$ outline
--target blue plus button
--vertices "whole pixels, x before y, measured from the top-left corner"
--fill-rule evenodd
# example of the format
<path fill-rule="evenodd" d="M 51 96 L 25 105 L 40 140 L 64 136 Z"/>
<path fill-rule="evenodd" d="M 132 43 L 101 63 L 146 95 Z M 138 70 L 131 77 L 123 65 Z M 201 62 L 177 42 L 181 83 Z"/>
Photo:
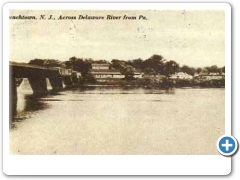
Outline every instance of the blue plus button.
<path fill-rule="evenodd" d="M 222 136 L 218 139 L 217 144 L 217 148 L 219 152 L 220 153 L 225 156 L 229 156 L 234 154 L 236 151 L 238 147 L 238 143 L 236 139 L 232 136 Z"/>

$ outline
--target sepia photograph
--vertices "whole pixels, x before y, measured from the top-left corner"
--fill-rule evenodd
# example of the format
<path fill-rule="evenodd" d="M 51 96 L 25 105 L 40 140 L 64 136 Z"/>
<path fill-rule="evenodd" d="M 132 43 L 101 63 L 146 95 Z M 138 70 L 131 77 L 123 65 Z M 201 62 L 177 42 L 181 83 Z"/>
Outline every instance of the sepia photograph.
<path fill-rule="evenodd" d="M 9 151 L 10 155 L 219 155 L 216 145 L 218 138 L 225 134 L 225 62 L 227 61 L 225 52 L 225 10 L 199 9 L 182 9 L 108 10 L 97 10 L 76 8 L 71 10 L 61 9 L 56 10 L 14 9 L 9 9 L 9 79 L 10 86 Z"/>

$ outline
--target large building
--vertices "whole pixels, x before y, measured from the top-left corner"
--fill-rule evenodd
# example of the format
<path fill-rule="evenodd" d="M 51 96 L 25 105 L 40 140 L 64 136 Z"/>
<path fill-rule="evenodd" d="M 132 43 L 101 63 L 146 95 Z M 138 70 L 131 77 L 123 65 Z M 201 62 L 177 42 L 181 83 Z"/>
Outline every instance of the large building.
<path fill-rule="evenodd" d="M 109 64 L 92 64 L 92 69 L 95 70 L 108 70 L 109 68 Z"/>
<path fill-rule="evenodd" d="M 124 78 L 124 75 L 121 74 L 120 71 L 114 69 L 110 69 L 110 64 L 92 64 L 92 68 L 91 72 L 93 76 L 97 79 L 114 78 Z"/>
<path fill-rule="evenodd" d="M 125 75 L 121 74 L 122 73 L 118 70 L 114 69 L 110 69 L 110 64 L 92 64 L 92 68 L 91 73 L 96 79 L 121 79 L 125 77 Z M 142 78 L 142 74 L 138 72 L 135 72 L 134 75 L 135 78 Z"/>
<path fill-rule="evenodd" d="M 110 70 L 92 70 L 91 72 L 93 76 L 97 79 L 111 78 L 115 78 L 119 79 L 120 78 L 124 78 L 125 76 L 120 73 L 120 72 L 116 70 L 112 70 L 108 69 Z"/>

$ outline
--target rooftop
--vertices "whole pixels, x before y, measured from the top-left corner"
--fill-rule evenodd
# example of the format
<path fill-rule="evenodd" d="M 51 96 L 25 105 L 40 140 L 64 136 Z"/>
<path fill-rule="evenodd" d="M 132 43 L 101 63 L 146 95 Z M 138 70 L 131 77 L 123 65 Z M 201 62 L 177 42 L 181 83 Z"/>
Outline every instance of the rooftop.
<path fill-rule="evenodd" d="M 92 64 L 92 66 L 109 66 L 109 64 L 99 64 L 96 63 Z"/>
<path fill-rule="evenodd" d="M 91 72 L 93 74 L 117 74 L 121 75 L 120 71 L 116 70 L 106 69 L 99 69 L 101 70 L 96 69 L 92 69 Z"/>

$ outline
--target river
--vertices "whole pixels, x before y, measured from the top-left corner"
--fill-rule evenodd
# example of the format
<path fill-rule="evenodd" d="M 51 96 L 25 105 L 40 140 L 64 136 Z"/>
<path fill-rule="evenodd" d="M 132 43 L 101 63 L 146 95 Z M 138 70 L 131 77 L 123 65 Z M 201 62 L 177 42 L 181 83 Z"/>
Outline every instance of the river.
<path fill-rule="evenodd" d="M 24 82 L 18 88 L 18 95 L 17 110 L 10 125 L 10 148 L 11 154 L 47 154 L 72 155 L 77 154 L 81 155 L 104 154 L 119 154 L 128 155 L 135 154 L 142 155 L 146 154 L 157 155 L 171 155 L 218 154 L 216 147 L 216 142 L 219 137 L 224 134 L 225 114 L 225 89 L 195 89 L 191 88 L 183 89 L 165 90 L 138 88 L 104 87 L 94 87 L 82 89 L 77 89 L 65 90 L 60 93 L 39 98 L 35 98 L 30 95 L 32 93 L 28 83 Z"/>

